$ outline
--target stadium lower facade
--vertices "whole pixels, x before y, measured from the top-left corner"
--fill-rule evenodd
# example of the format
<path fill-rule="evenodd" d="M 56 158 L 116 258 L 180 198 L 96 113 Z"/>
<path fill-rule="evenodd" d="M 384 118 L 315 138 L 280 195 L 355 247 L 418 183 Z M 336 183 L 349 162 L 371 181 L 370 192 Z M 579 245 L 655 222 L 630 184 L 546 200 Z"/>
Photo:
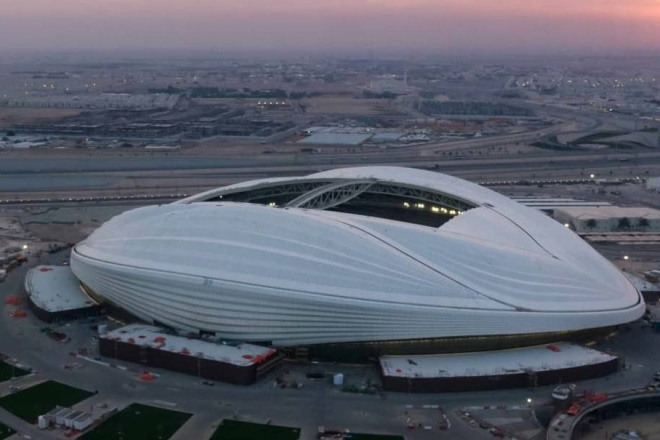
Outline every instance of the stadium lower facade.
<path fill-rule="evenodd" d="M 369 355 L 405 353 L 440 353 L 516 347 L 556 341 L 594 338 L 641 317 L 646 307 L 636 288 L 611 264 L 574 233 L 543 214 L 478 185 L 439 173 L 394 167 L 363 167 L 333 170 L 300 177 L 257 180 L 219 188 L 169 204 L 135 209 L 114 217 L 73 248 L 70 266 L 89 294 L 144 321 L 188 333 L 208 334 L 230 341 L 265 343 L 278 347 L 310 347 L 316 353 L 330 355 L 354 351 Z"/>

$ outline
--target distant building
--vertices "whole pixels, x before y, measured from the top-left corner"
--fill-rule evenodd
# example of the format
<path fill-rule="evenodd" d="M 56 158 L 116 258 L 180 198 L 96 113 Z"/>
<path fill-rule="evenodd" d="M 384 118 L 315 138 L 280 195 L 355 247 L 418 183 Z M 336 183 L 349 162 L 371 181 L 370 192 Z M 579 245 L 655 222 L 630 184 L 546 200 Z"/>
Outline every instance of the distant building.
<path fill-rule="evenodd" d="M 588 206 L 578 206 L 574 207 L 562 207 L 555 210 L 555 219 L 569 226 L 579 233 L 600 232 L 660 232 L 660 211 L 655 209 L 643 207 L 629 207 L 607 206 L 594 207 Z"/>
<path fill-rule="evenodd" d="M 660 192 L 660 177 L 655 177 L 651 178 L 646 179 L 646 185 L 647 189 L 658 192 Z"/>
<path fill-rule="evenodd" d="M 171 109 L 175 107 L 181 99 L 180 95 L 166 94 L 139 94 L 117 93 L 105 93 L 101 94 L 28 96 L 17 98 L 7 99 L 0 101 L 0 105 L 11 107 L 63 108 L 108 110 L 113 109 L 136 110 L 161 109 Z"/>

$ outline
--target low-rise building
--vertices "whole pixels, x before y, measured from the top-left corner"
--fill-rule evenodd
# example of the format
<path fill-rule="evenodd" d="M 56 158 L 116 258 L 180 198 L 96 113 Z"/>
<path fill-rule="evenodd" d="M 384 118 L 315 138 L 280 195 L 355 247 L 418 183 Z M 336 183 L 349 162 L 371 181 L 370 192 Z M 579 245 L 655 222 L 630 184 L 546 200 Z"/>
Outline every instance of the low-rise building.
<path fill-rule="evenodd" d="M 660 210 L 644 207 L 592 206 L 577 206 L 575 207 L 562 207 L 555 210 L 555 219 L 569 226 L 578 233 L 619 232 L 660 232 Z"/>
<path fill-rule="evenodd" d="M 167 333 L 162 329 L 154 326 L 138 324 L 131 324 L 127 326 L 99 335 L 99 353 L 103 356 L 114 359 L 128 361 L 196 376 L 200 378 L 244 385 L 252 384 L 259 378 L 279 365 L 284 357 L 273 348 L 244 343 L 234 344 L 215 342 Z"/>
<path fill-rule="evenodd" d="M 652 177 L 654 178 L 650 178 L 646 179 L 646 188 L 652 191 L 660 192 L 660 177 Z"/>

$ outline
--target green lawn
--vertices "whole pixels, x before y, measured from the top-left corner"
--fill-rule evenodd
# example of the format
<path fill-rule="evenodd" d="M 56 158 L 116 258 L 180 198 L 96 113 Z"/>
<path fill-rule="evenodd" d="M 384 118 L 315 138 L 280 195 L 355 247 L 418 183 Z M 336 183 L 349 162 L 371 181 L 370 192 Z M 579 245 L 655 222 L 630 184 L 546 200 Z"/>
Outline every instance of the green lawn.
<path fill-rule="evenodd" d="M 88 398 L 94 393 L 65 385 L 54 381 L 47 381 L 18 392 L 6 396 L 0 399 L 0 406 L 15 415 L 30 423 L 36 423 L 38 416 L 46 413 L 53 409 L 58 405 L 68 407 Z"/>
<path fill-rule="evenodd" d="M 121 411 L 113 415 L 96 428 L 80 437 L 80 440 L 167 440 L 190 418 L 191 414 L 138 404 L 132 404 Z"/>
<path fill-rule="evenodd" d="M 0 423 L 0 440 L 3 440 L 11 436 L 17 432 L 5 425 Z"/>
<path fill-rule="evenodd" d="M 397 435 L 389 435 L 367 434 L 351 433 L 344 438 L 347 440 L 382 440 L 405 440 L 403 436 Z"/>
<path fill-rule="evenodd" d="M 224 419 L 209 440 L 295 440 L 299 439 L 300 433 L 300 429 L 296 428 L 241 422 Z"/>
<path fill-rule="evenodd" d="M 13 367 L 9 364 L 3 361 L 0 361 L 0 382 L 6 381 L 14 377 L 18 377 L 23 376 L 29 374 L 28 371 L 17 367 Z"/>

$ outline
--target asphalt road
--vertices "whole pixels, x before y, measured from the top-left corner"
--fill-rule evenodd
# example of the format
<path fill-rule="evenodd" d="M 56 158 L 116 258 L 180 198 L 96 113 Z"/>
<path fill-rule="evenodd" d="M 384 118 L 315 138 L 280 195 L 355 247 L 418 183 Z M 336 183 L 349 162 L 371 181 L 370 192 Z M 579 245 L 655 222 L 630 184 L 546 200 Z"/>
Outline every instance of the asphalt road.
<path fill-rule="evenodd" d="M 631 157 L 627 154 L 584 154 L 558 155 L 546 154 L 534 156 L 460 160 L 438 160 L 434 157 L 406 157 L 389 158 L 384 156 L 368 160 L 353 157 L 331 158 L 324 155 L 309 155 L 296 158 L 292 156 L 264 156 L 220 159 L 216 157 L 170 157 L 152 158 L 142 157 L 120 158 L 91 158 L 82 166 L 76 165 L 77 159 L 54 159 L 43 165 L 32 161 L 6 159 L 0 162 L 5 171 L 0 173 L 0 192 L 11 198 L 22 198 L 24 194 L 44 193 L 49 192 L 64 194 L 76 191 L 131 191 L 137 193 L 162 192 L 179 188 L 193 187 L 198 188 L 218 186 L 219 182 L 236 182 L 258 178 L 302 175 L 341 166 L 390 165 L 421 167 L 431 169 L 475 181 L 487 181 L 520 178 L 579 178 L 594 173 L 601 177 L 628 177 L 660 174 L 660 152 L 649 152 Z"/>

